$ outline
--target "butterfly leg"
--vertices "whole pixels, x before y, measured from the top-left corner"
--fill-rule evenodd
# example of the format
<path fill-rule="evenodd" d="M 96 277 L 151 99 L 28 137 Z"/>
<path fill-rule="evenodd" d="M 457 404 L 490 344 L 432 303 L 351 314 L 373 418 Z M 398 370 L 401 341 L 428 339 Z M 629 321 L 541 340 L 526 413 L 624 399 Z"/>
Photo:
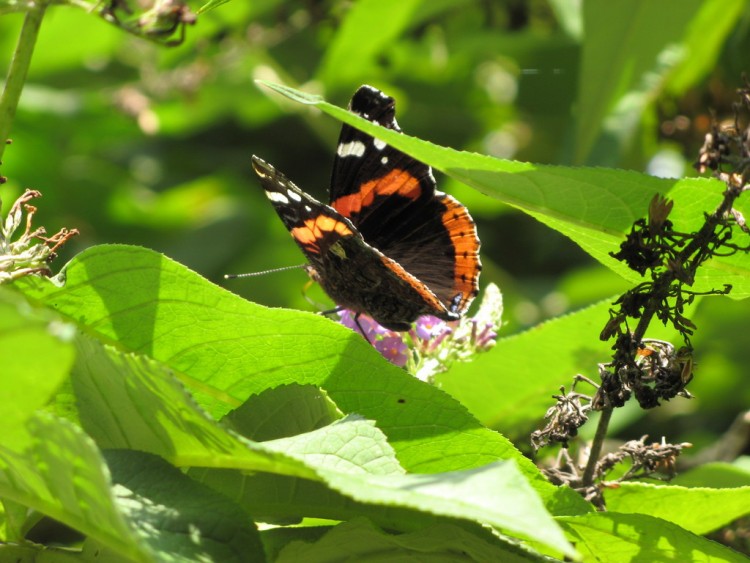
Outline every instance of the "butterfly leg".
<path fill-rule="evenodd" d="M 324 309 L 325 305 L 312 299 L 308 294 L 308 291 L 312 286 L 315 282 L 312 280 L 308 280 L 303 287 L 302 291 L 302 295 L 305 300 L 309 303 L 315 307 L 319 309 Z M 336 307 L 335 309 L 329 310 L 324 310 L 319 313 L 325 316 L 339 311 L 343 307 Z"/>
<path fill-rule="evenodd" d="M 370 345 L 374 345 L 365 332 L 359 321 L 359 316 L 360 318 L 361 313 L 357 312 L 354 317 L 354 321 L 358 328 L 361 334 Z"/>

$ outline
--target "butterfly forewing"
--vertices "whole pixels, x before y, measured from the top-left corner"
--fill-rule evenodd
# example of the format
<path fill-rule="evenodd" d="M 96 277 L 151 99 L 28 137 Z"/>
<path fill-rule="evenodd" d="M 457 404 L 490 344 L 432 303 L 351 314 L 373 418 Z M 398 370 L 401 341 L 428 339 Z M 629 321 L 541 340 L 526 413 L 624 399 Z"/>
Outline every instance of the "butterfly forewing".
<path fill-rule="evenodd" d="M 253 166 L 269 199 L 292 236 L 309 260 L 311 267 L 308 271 L 339 306 L 370 315 L 382 325 L 395 330 L 406 330 L 419 315 L 430 314 L 449 321 L 458 318 L 455 312 L 448 309 L 436 295 L 400 265 L 369 245 L 349 220 L 330 207 L 319 202 L 298 188 L 282 174 L 257 157 L 253 157 Z"/>

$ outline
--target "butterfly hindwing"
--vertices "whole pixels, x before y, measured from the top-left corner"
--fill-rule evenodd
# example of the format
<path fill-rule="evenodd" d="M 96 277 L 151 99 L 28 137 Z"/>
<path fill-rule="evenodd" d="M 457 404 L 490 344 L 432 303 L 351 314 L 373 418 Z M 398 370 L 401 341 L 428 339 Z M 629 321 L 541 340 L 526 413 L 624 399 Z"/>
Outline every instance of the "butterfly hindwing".
<path fill-rule="evenodd" d="M 330 205 L 350 221 L 368 243 L 396 262 L 431 290 L 447 308 L 458 313 L 465 312 L 478 291 L 478 278 L 481 267 L 479 256 L 479 241 L 474 223 L 465 207 L 452 197 L 436 190 L 436 182 L 429 166 L 350 126 L 344 125 L 341 132 L 331 181 Z M 384 127 L 400 132 L 395 116 L 395 101 L 371 86 L 362 86 L 355 93 L 350 104 L 350 111 Z"/>

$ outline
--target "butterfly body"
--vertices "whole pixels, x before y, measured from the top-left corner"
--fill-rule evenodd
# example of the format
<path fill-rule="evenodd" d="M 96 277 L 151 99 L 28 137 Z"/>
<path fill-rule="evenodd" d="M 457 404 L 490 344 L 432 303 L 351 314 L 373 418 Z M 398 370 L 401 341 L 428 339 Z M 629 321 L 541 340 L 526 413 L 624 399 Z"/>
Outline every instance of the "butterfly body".
<path fill-rule="evenodd" d="M 340 307 L 367 314 L 390 330 L 407 330 L 420 315 L 432 315 L 447 321 L 458 320 L 477 293 L 480 265 L 478 253 L 479 243 L 474 224 L 465 207 L 451 197 L 436 190 L 435 181 L 428 166 L 345 124 L 342 130 L 334 166 L 329 205 L 325 205 L 301 190 L 282 174 L 257 157 L 253 157 L 253 165 L 269 200 L 309 261 L 308 272 Z M 393 99 L 370 86 L 362 86 L 354 95 L 349 109 L 369 120 L 398 131 Z"/>

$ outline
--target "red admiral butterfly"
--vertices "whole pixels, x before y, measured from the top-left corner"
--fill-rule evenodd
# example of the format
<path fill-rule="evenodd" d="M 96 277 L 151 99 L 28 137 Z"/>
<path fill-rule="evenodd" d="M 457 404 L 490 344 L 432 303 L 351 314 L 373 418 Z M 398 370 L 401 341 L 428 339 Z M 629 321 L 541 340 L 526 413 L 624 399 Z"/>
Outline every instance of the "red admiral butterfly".
<path fill-rule="evenodd" d="M 466 208 L 452 197 L 436 190 L 436 183 L 429 166 L 350 126 L 344 125 L 340 135 L 330 189 L 330 206 L 324 205 L 302 191 L 283 175 L 258 157 L 253 156 L 253 166 L 270 201 L 309 261 L 307 272 L 340 307 L 368 315 L 389 330 L 404 331 L 421 315 L 432 315 L 446 321 L 458 320 L 478 293 L 478 278 L 481 267 L 478 253 L 480 244 L 474 223 Z M 366 84 L 357 90 L 350 103 L 349 110 L 370 121 L 400 132 L 395 116 L 395 99 Z"/>

